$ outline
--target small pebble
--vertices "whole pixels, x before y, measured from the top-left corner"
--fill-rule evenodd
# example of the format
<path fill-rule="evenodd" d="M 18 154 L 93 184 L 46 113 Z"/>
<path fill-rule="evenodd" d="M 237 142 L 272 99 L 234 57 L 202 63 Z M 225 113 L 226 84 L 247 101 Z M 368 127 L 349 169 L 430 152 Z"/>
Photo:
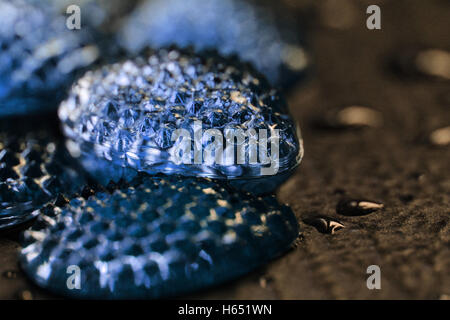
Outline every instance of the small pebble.
<path fill-rule="evenodd" d="M 323 216 L 317 216 L 315 217 L 310 217 L 305 219 L 304 222 L 307 224 L 312 226 L 316 228 L 319 232 L 329 234 L 333 234 L 337 231 L 343 229 L 345 226 L 340 222 L 339 221 L 329 217 Z"/>
<path fill-rule="evenodd" d="M 384 208 L 384 204 L 367 200 L 347 199 L 343 199 L 337 204 L 336 209 L 336 213 L 347 216 L 363 216 L 374 212 Z"/>

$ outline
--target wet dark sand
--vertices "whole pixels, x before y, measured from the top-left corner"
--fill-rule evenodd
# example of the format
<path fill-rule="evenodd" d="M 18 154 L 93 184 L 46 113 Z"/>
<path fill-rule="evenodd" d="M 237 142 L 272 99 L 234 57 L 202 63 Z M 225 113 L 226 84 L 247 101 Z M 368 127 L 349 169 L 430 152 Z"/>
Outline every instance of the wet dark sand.
<path fill-rule="evenodd" d="M 305 142 L 305 157 L 298 171 L 279 191 L 279 199 L 290 204 L 299 219 L 302 231 L 297 247 L 266 267 L 233 282 L 195 294 L 188 298 L 227 299 L 444 299 L 450 296 L 450 146 L 437 147 L 427 143 L 427 137 L 433 130 L 450 125 L 450 81 L 421 78 L 403 78 L 390 71 L 386 63 L 399 49 L 422 45 L 450 50 L 448 37 L 450 2 L 442 0 L 350 1 L 353 5 L 343 11 L 353 12 L 347 20 L 330 22 L 345 27 L 340 30 L 329 26 L 325 19 L 319 19 L 321 9 L 315 3 L 320 1 L 284 1 L 292 5 L 292 11 L 304 10 L 305 5 L 296 5 L 297 2 L 309 2 L 317 17 L 311 24 L 316 71 L 310 82 L 292 90 L 288 97 L 292 113 L 300 121 Z M 30 284 L 18 270 L 16 254 L 18 247 L 14 233 L 0 240 L 0 298 L 18 298 L 23 297 L 46 298 L 51 296 Z M 357 104 L 381 111 L 384 121 L 383 127 L 358 130 L 326 130 L 317 128 L 311 120 L 326 109 Z M 385 208 L 366 216 L 350 217 L 338 215 L 335 209 L 337 202 L 345 196 L 375 200 L 385 203 Z M 333 234 L 323 234 L 303 222 L 310 215 L 325 215 L 340 220 L 346 227 Z M 365 28 L 365 9 L 368 4 L 379 4 L 382 9 L 382 31 L 370 31 Z M 378 265 L 381 269 L 381 290 L 368 290 L 366 286 L 366 270 L 369 265 Z M 2 276 L 5 271 L 18 271 L 8 277 Z"/>

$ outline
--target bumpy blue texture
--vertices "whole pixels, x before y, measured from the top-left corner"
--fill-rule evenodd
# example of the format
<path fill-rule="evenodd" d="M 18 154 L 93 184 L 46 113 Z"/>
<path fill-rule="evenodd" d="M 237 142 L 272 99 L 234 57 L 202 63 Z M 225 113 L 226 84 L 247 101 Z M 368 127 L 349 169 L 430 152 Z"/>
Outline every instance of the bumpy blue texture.
<path fill-rule="evenodd" d="M 289 20 L 287 12 L 283 12 L 280 17 L 275 16 L 273 9 L 263 5 L 260 1 L 225 0 L 149 0 L 142 3 L 130 16 L 125 22 L 119 37 L 121 45 L 130 52 L 137 52 L 147 46 L 154 48 L 158 48 L 175 44 L 180 47 L 193 46 L 196 50 L 211 49 L 216 49 L 223 55 L 237 55 L 240 60 L 251 63 L 270 80 L 272 84 L 287 87 L 297 80 L 303 77 L 309 62 L 296 26 L 292 23 L 285 23 Z M 286 27 L 280 25 L 280 22 L 286 24 Z"/>
<path fill-rule="evenodd" d="M 48 202 L 54 200 L 60 195 L 65 195 L 69 196 L 81 191 L 87 182 L 87 178 L 82 169 L 71 157 L 62 143 L 57 140 L 44 130 L 34 131 L 21 135 L 15 129 L 14 134 L 0 131 L 0 229 L 13 227 L 27 221 L 36 216 L 37 212 L 33 212 Z"/>
<path fill-rule="evenodd" d="M 144 171 L 153 174 L 159 172 L 233 180 L 247 190 L 259 193 L 273 191 L 300 163 L 303 151 L 298 127 L 289 115 L 285 101 L 267 82 L 265 78 L 248 66 L 212 53 L 196 54 L 175 49 L 151 51 L 136 59 L 114 64 L 86 73 L 73 87 L 68 98 L 60 106 L 59 115 L 73 155 L 81 158 L 86 169 L 105 182 L 133 175 L 133 170 Z M 215 139 L 201 138 L 207 129 L 217 129 L 224 138 L 228 129 L 244 131 L 247 135 L 244 140 L 223 141 L 224 158 L 227 147 L 232 146 L 236 152 L 240 146 L 244 157 L 239 163 L 237 155 L 219 164 L 213 157 L 204 157 L 202 163 L 195 163 L 195 152 L 204 153 Z M 176 129 L 184 129 L 189 132 L 192 146 L 184 155 L 190 156 L 190 162 L 180 162 L 177 157 L 183 139 L 173 140 Z M 252 145 L 249 134 L 251 128 L 257 133 L 262 129 L 268 134 L 266 143 L 260 138 L 261 145 Z M 278 169 L 268 175 L 262 174 L 261 168 L 270 166 L 270 158 Z M 197 120 L 201 122 L 200 140 L 195 141 Z M 256 163 L 249 160 L 252 153 L 259 156 Z M 278 148 L 278 154 L 272 147 L 272 141 Z"/>
<path fill-rule="evenodd" d="M 298 235 L 298 223 L 289 207 L 279 205 L 274 196 L 261 198 L 238 192 L 223 182 L 218 183 L 208 179 L 168 177 L 160 176 L 155 177 L 139 176 L 129 185 L 123 185 L 111 192 L 99 192 L 87 199 L 75 198 L 63 208 L 49 206 L 41 210 L 42 214 L 33 228 L 24 233 L 21 260 L 22 267 L 31 279 L 41 286 L 59 294 L 79 298 L 121 299 L 138 298 L 157 298 L 178 295 L 232 279 L 248 272 L 286 251 Z M 80 290 L 70 290 L 67 285 L 67 268 L 72 265 L 79 266 L 81 273 Z"/>
<path fill-rule="evenodd" d="M 79 70 L 92 64 L 99 57 L 99 49 L 94 45 L 90 44 L 92 40 L 88 32 L 84 30 L 69 30 L 66 26 L 66 17 L 55 12 L 54 8 L 46 1 L 16 0 L 0 0 L 0 116 L 10 115 L 25 114 L 32 112 L 43 112 L 51 109 L 55 109 Z"/>

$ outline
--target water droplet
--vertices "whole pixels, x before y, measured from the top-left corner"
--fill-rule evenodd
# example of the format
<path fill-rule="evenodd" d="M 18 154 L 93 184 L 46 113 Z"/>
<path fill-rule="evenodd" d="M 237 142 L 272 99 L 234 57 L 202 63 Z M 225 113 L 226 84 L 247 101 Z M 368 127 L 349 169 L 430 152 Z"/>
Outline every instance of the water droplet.
<path fill-rule="evenodd" d="M 433 48 L 422 48 L 413 47 L 409 48 L 403 49 L 400 52 L 396 53 L 392 61 L 393 71 L 399 75 L 414 78 L 418 78 L 426 76 L 428 77 L 445 79 L 446 80 L 450 79 L 450 52 L 441 49 Z"/>
<path fill-rule="evenodd" d="M 438 49 L 428 49 L 419 52 L 415 59 L 415 64 L 417 69 L 422 73 L 429 76 L 438 77 L 445 79 L 450 79 L 450 52 L 444 50 Z"/>
<path fill-rule="evenodd" d="M 382 203 L 367 200 L 347 199 L 343 199 L 337 204 L 336 209 L 336 213 L 347 216 L 363 216 L 379 210 L 385 207 Z"/>
<path fill-rule="evenodd" d="M 430 138 L 429 138 L 431 143 L 437 146 L 445 146 L 450 144 L 450 126 L 446 126 L 448 127 L 441 128 L 434 131 L 430 134 Z"/>
<path fill-rule="evenodd" d="M 374 128 L 381 127 L 383 123 L 383 118 L 380 112 L 368 107 L 360 106 L 349 106 L 341 109 L 333 109 L 325 112 L 318 117 L 316 117 L 314 125 L 319 128 L 324 129 L 352 129 L 368 127 Z"/>
<path fill-rule="evenodd" d="M 337 113 L 337 122 L 344 126 L 357 127 L 365 127 L 363 126 L 372 127 L 380 127 L 383 121 L 382 118 L 381 113 L 373 109 L 367 107 L 359 106 L 352 106 L 344 108 Z"/>
<path fill-rule="evenodd" d="M 319 232 L 329 234 L 333 234 L 337 231 L 343 229 L 345 226 L 339 221 L 329 217 L 325 216 L 312 216 L 314 217 L 309 217 L 305 219 L 304 220 L 305 223 L 316 228 Z"/>

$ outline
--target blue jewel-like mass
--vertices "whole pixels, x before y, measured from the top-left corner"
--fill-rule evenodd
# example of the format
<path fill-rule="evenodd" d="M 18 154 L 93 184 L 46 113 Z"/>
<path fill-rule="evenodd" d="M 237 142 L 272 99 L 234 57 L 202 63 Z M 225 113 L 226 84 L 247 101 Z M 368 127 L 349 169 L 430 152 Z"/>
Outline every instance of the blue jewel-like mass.
<path fill-rule="evenodd" d="M 224 282 L 249 272 L 288 250 L 298 235 L 298 222 L 289 207 L 278 204 L 274 196 L 258 197 L 235 190 L 224 182 L 216 182 L 211 179 L 138 175 L 130 184 L 121 186 L 111 192 L 100 191 L 86 199 L 77 197 L 62 207 L 49 206 L 41 210 L 41 215 L 31 230 L 24 231 L 21 265 L 28 276 L 37 284 L 55 293 L 76 298 L 115 299 L 143 299 L 175 296 Z M 67 270 L 79 270 L 79 282 L 70 279 Z"/>
<path fill-rule="evenodd" d="M 14 121 L 7 123 L 0 121 L 0 230 L 17 226 L 34 218 L 39 213 L 35 211 L 47 203 L 55 200 L 60 196 L 64 195 L 69 197 L 81 191 L 88 182 L 88 178 L 82 167 L 68 153 L 62 141 L 53 135 L 48 127 L 33 128 L 33 124 L 26 120 Z M 26 132 L 21 132 L 20 126 L 24 126 Z"/>
<path fill-rule="evenodd" d="M 249 66 L 232 59 L 224 58 L 212 52 L 199 54 L 175 49 L 162 49 L 149 52 L 135 59 L 109 65 L 86 73 L 73 87 L 68 97 L 58 109 L 71 154 L 80 159 L 86 169 L 103 184 L 123 178 L 129 180 L 138 172 L 176 174 L 225 179 L 242 189 L 259 194 L 272 192 L 290 175 L 300 162 L 303 154 L 303 147 L 298 126 L 289 114 L 287 105 L 281 95 L 269 85 L 265 78 Z M 226 139 L 227 132 L 243 132 L 242 139 Z M 212 143 L 222 141 L 221 163 L 215 157 L 219 153 Z M 183 128 L 189 136 L 177 139 L 176 133 Z M 218 138 L 204 135 L 209 130 L 213 130 L 222 136 Z M 180 151 L 187 141 L 188 150 Z M 240 156 L 234 154 L 241 149 Z"/>
<path fill-rule="evenodd" d="M 277 202 L 272 192 L 294 172 L 304 155 L 299 127 L 290 115 L 285 100 L 275 87 L 288 87 L 304 76 L 309 61 L 297 29 L 283 30 L 273 14 L 258 1 L 219 0 L 141 0 L 124 1 L 114 0 L 0 0 L 0 119 L 0 142 L 0 231 L 32 224 L 22 235 L 21 266 L 28 277 L 39 286 L 59 295 L 76 298 L 113 299 L 139 299 L 172 297 L 222 283 L 247 273 L 289 250 L 299 233 L 298 222 L 290 208 Z M 242 130 L 246 134 L 225 142 L 223 152 L 229 156 L 224 163 L 217 163 L 216 137 L 226 136 L 229 130 Z M 81 8 L 82 30 L 68 30 L 66 7 L 77 4 Z M 66 140 L 62 140 L 54 118 L 32 119 L 38 114 L 53 110 L 62 101 L 58 113 Z M 179 161 L 181 138 L 172 139 L 179 129 L 188 132 L 190 148 Z M 202 132 L 216 132 L 217 136 L 196 135 L 198 122 Z M 126 61 L 110 64 L 124 53 Z M 124 17 L 140 2 L 129 18 Z M 201 155 L 199 162 L 195 161 L 198 149 Z M 184 163 L 190 157 L 194 162 Z"/>

